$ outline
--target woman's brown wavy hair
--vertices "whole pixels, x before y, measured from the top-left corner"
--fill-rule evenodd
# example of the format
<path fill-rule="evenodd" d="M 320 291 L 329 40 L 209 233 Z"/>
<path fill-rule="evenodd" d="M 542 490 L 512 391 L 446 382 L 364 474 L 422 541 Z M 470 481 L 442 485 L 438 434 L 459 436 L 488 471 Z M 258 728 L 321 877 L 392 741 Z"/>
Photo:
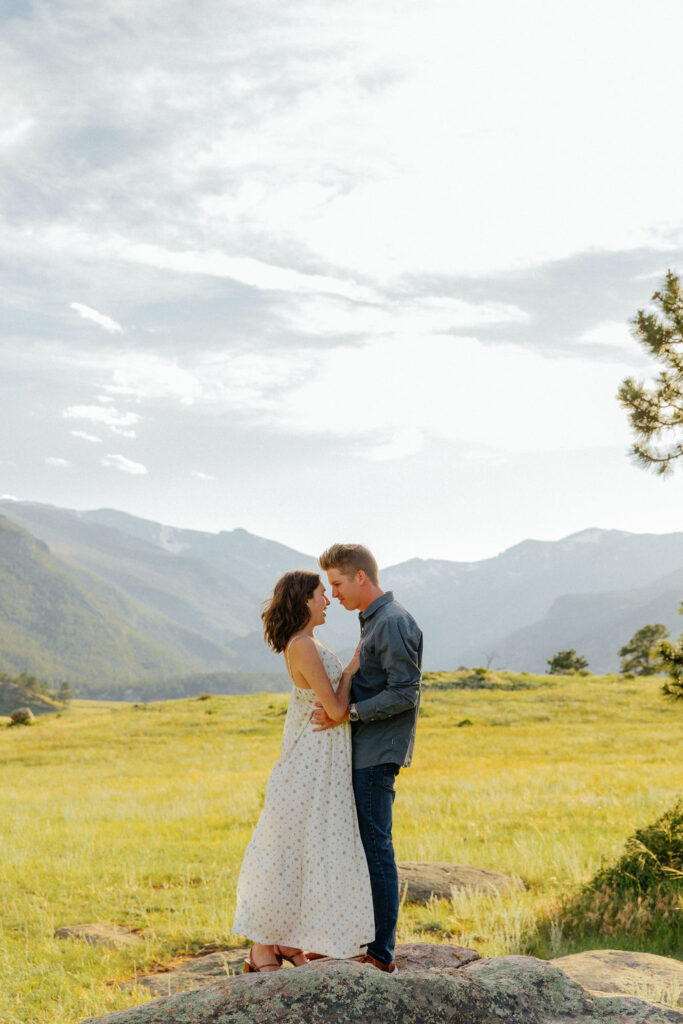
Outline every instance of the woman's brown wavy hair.
<path fill-rule="evenodd" d="M 321 580 L 317 573 L 304 570 L 286 572 L 275 585 L 272 597 L 265 604 L 261 615 L 264 626 L 264 637 L 268 645 L 278 653 L 284 651 L 291 637 L 306 625 L 311 615 L 306 601 L 311 598 Z"/>

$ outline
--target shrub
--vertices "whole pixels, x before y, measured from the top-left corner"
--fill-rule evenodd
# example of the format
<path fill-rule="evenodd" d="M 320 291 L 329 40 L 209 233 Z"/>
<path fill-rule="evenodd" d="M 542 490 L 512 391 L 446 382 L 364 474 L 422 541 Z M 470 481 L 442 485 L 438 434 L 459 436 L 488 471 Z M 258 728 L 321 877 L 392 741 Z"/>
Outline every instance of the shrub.
<path fill-rule="evenodd" d="M 549 674 L 559 674 L 561 675 L 577 673 L 588 668 L 588 663 L 585 658 L 577 654 L 575 649 L 560 650 L 551 658 L 547 660 Z"/>
<path fill-rule="evenodd" d="M 589 883 L 562 904 L 558 916 L 563 932 L 574 940 L 586 935 L 639 937 L 641 941 L 652 935 L 659 935 L 660 948 L 668 948 L 672 955 L 679 955 L 683 946 L 683 914 L 680 907 L 683 894 L 683 802 L 679 801 L 650 826 L 638 830 L 627 840 L 625 852 L 615 864 L 603 866 Z"/>
<path fill-rule="evenodd" d="M 611 888 L 618 892 L 632 892 L 641 895 L 649 892 L 663 884 L 670 885 L 683 892 L 683 801 L 679 800 L 674 806 L 648 827 L 638 830 L 626 841 L 626 852 L 615 865 L 601 869 L 591 883 L 591 888 Z"/>

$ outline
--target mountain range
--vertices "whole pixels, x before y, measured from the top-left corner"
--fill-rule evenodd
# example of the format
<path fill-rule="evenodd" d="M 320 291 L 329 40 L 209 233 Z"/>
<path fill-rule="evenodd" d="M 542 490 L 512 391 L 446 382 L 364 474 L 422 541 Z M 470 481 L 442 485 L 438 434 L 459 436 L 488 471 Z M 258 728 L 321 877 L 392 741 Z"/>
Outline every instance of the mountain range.
<path fill-rule="evenodd" d="M 285 680 L 281 660 L 264 647 L 259 612 L 276 579 L 289 568 L 316 568 L 315 557 L 239 529 L 215 534 L 172 527 L 113 510 L 75 511 L 37 503 L 0 500 L 0 668 L 9 673 L 27 671 L 48 680 L 69 679 L 84 694 L 122 693 L 125 686 L 143 690 L 154 682 L 211 674 L 214 689 L 224 677 L 226 693 L 239 673 L 242 688 L 281 688 Z M 586 656 L 593 672 L 615 671 L 619 665 L 618 650 L 642 624 L 662 621 L 675 635 L 683 625 L 676 612 L 683 594 L 683 533 L 646 535 L 591 528 L 555 542 L 527 540 L 494 557 L 472 563 L 418 558 L 382 569 L 380 583 L 413 613 L 425 632 L 425 669 L 441 671 L 479 663 L 513 670 L 544 671 L 546 660 L 561 648 L 573 647 Z M 342 655 L 354 647 L 359 627 L 355 616 L 336 606 L 330 609 L 323 640 Z"/>

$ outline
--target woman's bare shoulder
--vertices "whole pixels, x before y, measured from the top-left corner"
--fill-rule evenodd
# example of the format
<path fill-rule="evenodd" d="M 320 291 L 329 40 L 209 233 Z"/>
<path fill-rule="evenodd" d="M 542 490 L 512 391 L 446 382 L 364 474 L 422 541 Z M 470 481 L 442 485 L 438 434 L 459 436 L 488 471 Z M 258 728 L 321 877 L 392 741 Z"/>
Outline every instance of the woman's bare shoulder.
<path fill-rule="evenodd" d="M 317 653 L 317 646 L 314 638 L 306 634 L 296 634 L 289 642 L 287 649 L 290 661 L 306 660 L 310 658 L 313 653 Z"/>

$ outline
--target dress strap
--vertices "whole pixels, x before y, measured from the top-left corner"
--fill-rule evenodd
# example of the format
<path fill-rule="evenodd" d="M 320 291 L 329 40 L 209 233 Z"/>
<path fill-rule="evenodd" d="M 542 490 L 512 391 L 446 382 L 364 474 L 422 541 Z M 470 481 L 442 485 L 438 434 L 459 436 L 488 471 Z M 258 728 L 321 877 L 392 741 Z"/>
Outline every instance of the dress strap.
<path fill-rule="evenodd" d="M 300 633 L 298 634 L 294 634 L 290 639 L 284 651 L 284 655 L 288 672 L 293 683 L 294 683 L 289 657 L 289 649 L 292 643 L 298 639 L 305 635 Z"/>

